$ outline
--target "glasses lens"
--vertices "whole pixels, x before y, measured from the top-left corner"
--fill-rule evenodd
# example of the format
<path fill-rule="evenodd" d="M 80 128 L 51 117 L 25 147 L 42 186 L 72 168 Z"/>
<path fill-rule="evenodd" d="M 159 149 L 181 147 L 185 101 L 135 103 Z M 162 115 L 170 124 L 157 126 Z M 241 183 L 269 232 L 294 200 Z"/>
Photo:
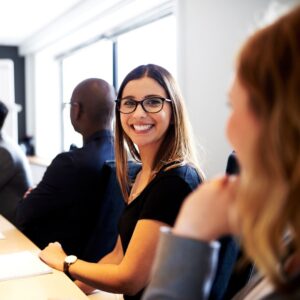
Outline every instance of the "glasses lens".
<path fill-rule="evenodd" d="M 136 106 L 136 102 L 134 100 L 130 99 L 122 99 L 120 102 L 120 112 L 125 113 L 130 113 L 134 111 Z"/>
<path fill-rule="evenodd" d="M 154 98 L 148 98 L 143 101 L 143 105 L 146 111 L 152 113 L 158 112 L 162 109 L 163 103 L 163 99 L 159 98 L 158 98 L 152 97 Z"/>

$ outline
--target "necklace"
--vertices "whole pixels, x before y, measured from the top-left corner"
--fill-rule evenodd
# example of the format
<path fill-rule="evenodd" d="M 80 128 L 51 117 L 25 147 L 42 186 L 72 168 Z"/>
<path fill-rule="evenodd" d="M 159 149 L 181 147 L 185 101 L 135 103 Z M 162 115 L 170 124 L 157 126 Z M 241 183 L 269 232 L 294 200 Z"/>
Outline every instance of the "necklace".
<path fill-rule="evenodd" d="M 133 183 L 129 197 L 129 202 L 131 202 L 142 192 L 138 190 L 138 183 L 140 179 L 141 174 L 141 170 L 136 176 L 134 183 Z"/>
<path fill-rule="evenodd" d="M 144 178 L 143 179 L 142 172 L 141 170 L 137 175 L 133 184 L 129 197 L 129 203 L 131 202 L 140 195 L 145 188 L 148 184 L 150 180 L 149 178 L 144 176 Z"/>

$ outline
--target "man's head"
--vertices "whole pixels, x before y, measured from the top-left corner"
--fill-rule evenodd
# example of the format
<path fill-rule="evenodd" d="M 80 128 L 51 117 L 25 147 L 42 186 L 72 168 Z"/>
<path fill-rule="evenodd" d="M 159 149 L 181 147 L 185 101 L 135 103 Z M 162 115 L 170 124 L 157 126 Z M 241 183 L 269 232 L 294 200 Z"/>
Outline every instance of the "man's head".
<path fill-rule="evenodd" d="M 70 118 L 75 131 L 76 131 L 83 135 L 83 138 L 87 138 L 96 131 L 104 129 L 111 129 L 114 112 L 114 100 L 116 96 L 114 88 L 104 80 L 95 78 L 91 78 L 83 81 L 76 86 L 71 97 L 71 105 Z"/>
<path fill-rule="evenodd" d="M 0 100 L 0 131 L 1 131 L 5 120 L 8 113 L 8 109 L 6 105 Z"/>

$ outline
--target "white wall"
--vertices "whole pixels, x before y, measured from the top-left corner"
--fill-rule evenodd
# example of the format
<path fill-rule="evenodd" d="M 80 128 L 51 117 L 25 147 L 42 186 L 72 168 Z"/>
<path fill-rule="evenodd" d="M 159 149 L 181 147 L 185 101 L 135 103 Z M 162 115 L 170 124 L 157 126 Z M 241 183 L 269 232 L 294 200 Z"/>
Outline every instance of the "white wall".
<path fill-rule="evenodd" d="M 228 155 L 231 150 L 225 136 L 225 125 L 228 112 L 226 105 L 226 93 L 232 75 L 235 55 L 241 43 L 249 32 L 253 29 L 256 21 L 261 19 L 264 12 L 272 0 L 228 0 L 224 1 L 216 0 L 177 0 L 178 30 L 179 72 L 179 80 L 185 97 L 187 101 L 193 127 L 198 141 L 204 148 L 206 153 L 204 167 L 207 177 L 224 172 Z M 287 3 L 296 1 L 283 1 Z"/>
<path fill-rule="evenodd" d="M 0 59 L 0 100 L 8 106 L 9 112 L 5 121 L 3 128 L 3 132 L 4 132 L 17 143 L 18 141 L 18 131 L 17 133 L 18 126 L 18 122 L 17 115 L 20 108 L 15 104 L 14 83 L 14 62 L 10 59 Z"/>

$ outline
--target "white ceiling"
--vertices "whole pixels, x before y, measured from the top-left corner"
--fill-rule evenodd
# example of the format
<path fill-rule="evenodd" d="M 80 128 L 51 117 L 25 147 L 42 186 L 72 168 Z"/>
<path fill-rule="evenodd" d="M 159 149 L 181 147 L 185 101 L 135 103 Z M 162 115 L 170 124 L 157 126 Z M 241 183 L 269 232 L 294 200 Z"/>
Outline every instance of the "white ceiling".
<path fill-rule="evenodd" d="M 78 4 L 87 1 L 85 0 L 0 0 L 0 45 L 20 45 L 35 34 L 44 29 L 64 14 L 75 8 Z"/>
<path fill-rule="evenodd" d="M 68 0 L 0 0 L 0 45 L 19 46 L 19 55 L 27 55 L 40 51 L 55 44 L 56 51 L 54 55 L 58 55 L 93 39 L 101 34 L 109 34 L 110 31 L 123 26 L 129 22 L 143 20 L 152 15 L 161 15 L 166 11 L 170 11 L 173 7 L 174 0 Z"/>

